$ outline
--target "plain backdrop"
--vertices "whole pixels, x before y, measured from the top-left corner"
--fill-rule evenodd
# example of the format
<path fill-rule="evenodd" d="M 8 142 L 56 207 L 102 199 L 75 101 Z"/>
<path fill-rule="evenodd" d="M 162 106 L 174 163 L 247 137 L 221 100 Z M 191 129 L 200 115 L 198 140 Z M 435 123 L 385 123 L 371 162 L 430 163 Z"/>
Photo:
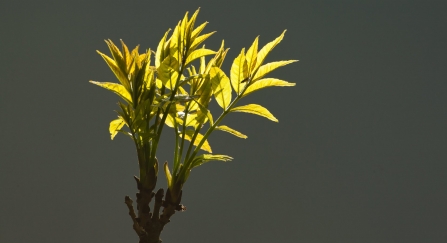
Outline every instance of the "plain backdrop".
<path fill-rule="evenodd" d="M 266 89 L 246 98 L 241 104 L 258 103 L 266 107 L 279 119 L 279 124 L 251 114 L 233 113 L 224 123 L 248 135 L 246 140 L 216 131 L 209 140 L 215 153 L 227 154 L 235 158 L 231 163 L 212 162 L 194 170 L 184 189 L 183 203 L 188 207 L 185 213 L 176 213 L 162 234 L 163 242 L 263 243 L 282 242 L 334 243 L 379 242 L 445 242 L 447 238 L 447 128 L 446 8 L 443 1 L 241 1 L 148 1 L 50 1 L 1 1 L 0 6 L 0 238 L 1 243 L 41 242 L 46 243 L 137 242 L 124 201 L 125 194 L 135 198 L 136 187 L 132 176 L 139 171 L 132 141 L 121 135 L 111 142 L 107 126 L 116 115 L 118 96 L 87 82 L 91 80 L 117 82 L 96 50 L 109 53 L 103 39 L 123 40 L 131 47 L 141 43 L 141 50 L 155 48 L 166 30 L 175 26 L 187 11 L 193 12 L 201 6 L 197 23 L 210 22 L 204 32 L 217 31 L 206 43 L 209 48 L 218 49 L 222 39 L 231 48 L 223 68 L 227 72 L 241 48 L 249 46 L 258 34 L 262 46 L 277 37 L 284 29 L 288 30 L 282 43 L 275 48 L 267 61 L 297 59 L 301 61 L 274 71 L 270 76 L 297 83 L 295 87 Z M 172 161 L 173 131 L 166 128 L 158 156 L 160 161 Z M 164 175 L 160 173 L 159 186 L 165 186 Z"/>

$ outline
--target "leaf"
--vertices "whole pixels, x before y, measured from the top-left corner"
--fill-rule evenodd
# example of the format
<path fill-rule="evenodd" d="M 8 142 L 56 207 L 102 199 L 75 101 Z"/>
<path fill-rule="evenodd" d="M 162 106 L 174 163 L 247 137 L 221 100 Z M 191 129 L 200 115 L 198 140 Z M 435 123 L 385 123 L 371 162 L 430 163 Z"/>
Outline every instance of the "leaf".
<path fill-rule="evenodd" d="M 167 36 L 171 29 L 168 29 L 168 30 L 162 38 L 157 48 L 155 58 L 155 66 L 158 68 L 163 60 L 165 59 L 164 52 L 164 48 L 166 41 Z"/>
<path fill-rule="evenodd" d="M 187 65 L 196 59 L 201 57 L 203 56 L 215 54 L 217 52 L 207 49 L 198 49 L 189 54 L 186 60 L 185 66 L 186 65 Z"/>
<path fill-rule="evenodd" d="M 243 97 L 251 93 L 259 90 L 264 88 L 276 86 L 284 87 L 289 86 L 295 86 L 296 84 L 281 80 L 272 78 L 265 78 L 267 79 L 262 79 L 257 81 L 253 83 L 247 88 L 242 96 Z"/>
<path fill-rule="evenodd" d="M 123 40 L 120 40 L 122 47 L 123 54 L 123 58 L 125 65 L 124 71 L 125 69 L 127 72 L 129 65 L 130 67 L 131 61 L 131 56 L 129 50 L 127 46 L 124 42 Z"/>
<path fill-rule="evenodd" d="M 124 72 L 126 72 L 126 66 L 125 59 L 123 59 L 123 56 L 117 46 L 109 39 L 110 40 L 105 40 L 106 44 L 107 44 L 112 55 L 118 67 Z"/>
<path fill-rule="evenodd" d="M 110 68 L 115 75 L 118 79 L 121 84 L 129 91 L 130 91 L 130 85 L 129 81 L 127 77 L 117 65 L 116 62 L 106 55 L 98 51 L 97 51 L 103 58 Z"/>
<path fill-rule="evenodd" d="M 172 90 L 173 90 L 176 84 L 179 74 L 177 70 L 178 70 L 179 64 L 176 58 L 172 56 L 167 56 L 160 65 L 158 69 L 158 77 L 166 87 Z"/>
<path fill-rule="evenodd" d="M 258 53 L 257 57 L 257 61 L 256 68 L 258 68 L 263 62 L 267 56 L 273 49 L 283 38 L 286 31 L 285 29 L 282 34 L 274 40 L 265 45 Z"/>
<path fill-rule="evenodd" d="M 248 50 L 246 55 L 247 63 L 249 71 L 250 72 L 253 70 L 256 64 L 257 57 L 258 51 L 258 43 L 259 35 L 254 41 L 252 45 Z"/>
<path fill-rule="evenodd" d="M 248 68 L 247 63 L 244 52 L 245 52 L 245 49 L 243 48 L 240 54 L 236 58 L 233 63 L 231 69 L 230 76 L 231 80 L 231 84 L 236 93 L 239 94 L 241 90 L 241 81 L 248 77 Z"/>
<path fill-rule="evenodd" d="M 214 32 L 209 33 L 199 36 L 196 38 L 194 40 L 191 45 L 190 50 L 195 50 L 199 45 L 213 34 L 217 31 L 212 31 Z"/>
<path fill-rule="evenodd" d="M 170 39 L 169 46 L 169 55 L 174 56 L 177 54 L 178 54 L 180 33 L 179 30 L 181 22 L 180 20 L 177 25 L 174 29 L 174 30 Z M 178 59 L 180 59 L 179 57 Z M 178 58 L 178 55 L 177 56 Z"/>
<path fill-rule="evenodd" d="M 204 23 L 200 25 L 196 28 L 193 31 L 191 37 L 193 41 L 197 36 L 198 36 L 208 23 L 209 22 L 204 22 Z"/>
<path fill-rule="evenodd" d="M 234 135 L 235 136 L 246 139 L 247 137 L 247 136 L 227 126 L 223 125 L 221 126 L 217 126 L 216 129 L 219 130 L 227 132 Z"/>
<path fill-rule="evenodd" d="M 212 67 L 210 70 L 210 74 L 212 85 L 212 89 L 217 102 L 223 109 L 226 109 L 231 102 L 232 96 L 232 91 L 229 79 L 221 69 L 217 67 Z"/>
<path fill-rule="evenodd" d="M 220 161 L 227 162 L 232 160 L 233 158 L 229 156 L 225 155 L 221 155 L 217 154 L 216 155 L 210 154 L 204 154 L 199 156 L 198 156 L 195 158 L 194 159 L 191 166 L 191 169 L 199 166 L 205 163 L 212 161 Z"/>
<path fill-rule="evenodd" d="M 260 66 L 253 79 L 251 80 L 255 81 L 263 77 L 267 74 L 278 68 L 286 65 L 291 63 L 298 62 L 298 60 L 288 60 L 286 61 L 280 61 L 268 63 L 264 65 Z"/>
<path fill-rule="evenodd" d="M 185 139 L 189 141 L 191 141 L 191 140 L 194 135 L 195 131 L 193 130 L 186 130 L 185 133 Z M 200 148 L 201 149 L 208 152 L 212 153 L 211 147 L 210 146 L 207 140 L 205 140 L 203 144 Z M 203 135 L 199 133 L 198 133 L 195 140 L 194 141 L 193 145 L 197 146 L 203 138 Z M 180 136 L 183 134 L 179 133 Z"/>
<path fill-rule="evenodd" d="M 132 99 L 130 93 L 125 89 L 123 85 L 115 83 L 107 82 L 102 82 L 92 81 L 88 81 L 91 83 L 99 86 L 111 91 L 115 93 L 125 100 L 127 103 L 132 104 Z"/>
<path fill-rule="evenodd" d="M 242 112 L 254 114 L 265 117 L 273 121 L 278 122 L 278 120 L 265 108 L 259 105 L 255 104 L 251 104 L 247 105 L 233 108 L 229 111 L 232 112 Z"/>
<path fill-rule="evenodd" d="M 125 124 L 124 119 L 123 121 L 122 117 L 119 117 L 119 118 L 112 121 L 111 122 L 109 127 L 109 131 L 111 135 L 111 140 L 113 140 L 116 135 L 119 131 Z"/>
<path fill-rule="evenodd" d="M 172 114 L 168 114 L 166 119 L 165 121 L 165 125 L 166 125 L 172 128 L 174 127 L 174 121 L 175 119 L 173 115 Z M 160 113 L 160 119 L 162 119 L 163 115 L 163 113 Z"/>
<path fill-rule="evenodd" d="M 214 123 L 212 115 L 210 111 L 205 107 L 201 104 L 195 100 L 194 99 L 194 103 L 198 105 L 199 109 L 199 110 L 197 113 L 196 119 L 198 123 L 205 123 L 205 117 L 208 118 L 211 127 Z"/>
<path fill-rule="evenodd" d="M 224 40 L 222 40 L 222 42 L 221 46 L 216 55 L 213 59 L 215 60 L 214 65 L 215 63 L 215 66 L 220 68 L 221 67 L 226 55 L 230 48 L 224 49 Z"/>

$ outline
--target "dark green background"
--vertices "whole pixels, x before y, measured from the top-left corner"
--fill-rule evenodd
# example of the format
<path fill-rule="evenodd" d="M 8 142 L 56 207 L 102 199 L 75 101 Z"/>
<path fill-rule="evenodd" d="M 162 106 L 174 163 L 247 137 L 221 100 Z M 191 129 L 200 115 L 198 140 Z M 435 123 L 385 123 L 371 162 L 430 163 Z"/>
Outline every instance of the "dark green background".
<path fill-rule="evenodd" d="M 184 189 L 183 203 L 189 208 L 186 212 L 176 214 L 162 235 L 164 242 L 262 243 L 281 242 L 333 243 L 338 242 L 444 242 L 447 237 L 447 158 L 446 9 L 442 1 L 110 1 L 1 1 L 0 6 L 0 125 L 0 242 L 111 242 L 137 242 L 124 201 L 125 194 L 134 197 L 136 190 L 132 176 L 138 172 L 133 143 L 125 136 L 110 142 L 108 124 L 115 116 L 117 96 L 91 84 L 87 80 L 116 81 L 96 50 L 109 53 L 103 39 L 110 38 L 117 43 L 121 38 L 131 46 L 141 44 L 142 49 L 155 48 L 165 31 L 176 24 L 186 12 L 202 8 L 197 22 L 210 21 L 206 31 L 218 30 L 206 46 L 216 50 L 223 38 L 231 49 L 223 68 L 228 73 L 230 64 L 243 47 L 248 47 L 258 34 L 262 46 L 288 28 L 284 41 L 269 56 L 268 61 L 297 59 L 301 61 L 275 71 L 271 76 L 297 83 L 296 87 L 262 90 L 241 103 L 259 103 L 268 108 L 279 120 L 279 124 L 248 114 L 232 114 L 224 123 L 248 135 L 247 141 L 218 131 L 209 139 L 214 152 L 234 156 L 234 162 L 208 164 L 193 171 Z M 171 160 L 173 132 L 167 129 L 158 156 L 160 161 Z M 159 186 L 165 183 L 162 175 Z"/>

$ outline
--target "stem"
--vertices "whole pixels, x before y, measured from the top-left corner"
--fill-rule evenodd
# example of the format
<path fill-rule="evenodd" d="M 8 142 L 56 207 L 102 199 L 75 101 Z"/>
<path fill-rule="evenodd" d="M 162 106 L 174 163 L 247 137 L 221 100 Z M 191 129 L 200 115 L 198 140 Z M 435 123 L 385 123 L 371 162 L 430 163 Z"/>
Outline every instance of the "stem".
<path fill-rule="evenodd" d="M 181 156 L 182 158 L 184 144 L 186 131 L 186 122 L 189 110 L 189 107 L 191 103 L 191 101 L 189 101 L 184 111 L 183 123 L 182 128 L 182 139 L 180 147 L 180 159 L 179 157 L 177 161 L 175 161 L 174 168 L 174 174 L 176 174 L 178 170 L 178 165 L 179 167 Z M 193 142 L 192 140 L 191 142 Z"/>
<path fill-rule="evenodd" d="M 176 92 L 177 92 L 182 74 L 184 70 L 184 66 L 186 59 L 185 55 L 182 55 L 182 65 L 181 65 L 179 74 L 177 78 L 176 85 L 172 91 L 170 99 L 170 103 L 168 105 L 166 110 L 163 114 L 163 116 L 158 128 L 154 142 L 154 145 L 151 158 L 152 160 L 155 156 L 156 152 L 158 148 L 158 144 L 164 125 L 166 119 L 173 101 L 175 97 Z"/>
<path fill-rule="evenodd" d="M 211 133 L 213 132 L 216 127 L 221 121 L 230 111 L 237 103 L 242 97 L 249 85 L 249 83 L 247 83 L 244 87 L 243 89 L 237 96 L 230 104 L 227 108 L 225 108 L 223 112 L 219 117 L 214 123 L 212 126 L 210 126 L 206 133 L 204 135 L 202 139 L 196 147 L 196 148 L 191 156 L 191 157 L 184 158 L 186 162 L 185 165 L 189 165 L 192 161 L 200 149 L 203 144 Z M 187 166 L 186 166 L 184 167 L 189 167 Z"/>

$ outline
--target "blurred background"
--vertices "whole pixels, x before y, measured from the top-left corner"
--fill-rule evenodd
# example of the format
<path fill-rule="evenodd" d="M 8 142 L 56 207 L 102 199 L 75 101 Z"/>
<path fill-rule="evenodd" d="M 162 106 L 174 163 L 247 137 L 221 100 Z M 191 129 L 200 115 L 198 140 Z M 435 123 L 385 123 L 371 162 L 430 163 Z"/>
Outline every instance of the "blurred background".
<path fill-rule="evenodd" d="M 288 30 L 284 39 L 269 56 L 267 61 L 297 59 L 301 61 L 277 70 L 269 76 L 297 83 L 295 87 L 265 89 L 250 96 L 240 104 L 258 103 L 266 107 L 279 119 L 279 124 L 254 115 L 239 113 L 232 114 L 223 123 L 247 135 L 246 141 L 222 132 L 215 132 L 209 140 L 214 152 L 235 157 L 230 163 L 212 162 L 194 170 L 184 189 L 183 203 L 188 207 L 185 213 L 176 213 L 162 234 L 163 242 L 263 243 L 280 242 L 334 243 L 341 242 L 444 242 L 447 237 L 447 128 L 446 7 L 444 1 L 198 1 L 117 1 L 4 1 L 0 3 L 0 125 L 0 242 L 111 242 L 137 242 L 124 201 L 125 194 L 135 198 L 136 187 L 132 176 L 138 172 L 136 155 L 133 142 L 120 134 L 111 142 L 108 130 L 109 122 L 116 117 L 118 96 L 87 82 L 91 80 L 117 82 L 96 50 L 109 54 L 104 39 L 123 40 L 130 46 L 141 45 L 140 50 L 155 48 L 166 30 L 174 27 L 187 11 L 191 13 L 201 6 L 197 23 L 210 22 L 204 32 L 218 31 L 206 42 L 207 48 L 218 49 L 223 38 L 230 49 L 222 70 L 229 72 L 231 63 L 243 47 L 248 47 L 259 34 L 261 46 L 276 38 L 284 29 Z M 166 128 L 158 156 L 159 161 L 172 161 L 174 133 Z M 160 173 L 159 186 L 165 186 L 164 175 Z"/>

